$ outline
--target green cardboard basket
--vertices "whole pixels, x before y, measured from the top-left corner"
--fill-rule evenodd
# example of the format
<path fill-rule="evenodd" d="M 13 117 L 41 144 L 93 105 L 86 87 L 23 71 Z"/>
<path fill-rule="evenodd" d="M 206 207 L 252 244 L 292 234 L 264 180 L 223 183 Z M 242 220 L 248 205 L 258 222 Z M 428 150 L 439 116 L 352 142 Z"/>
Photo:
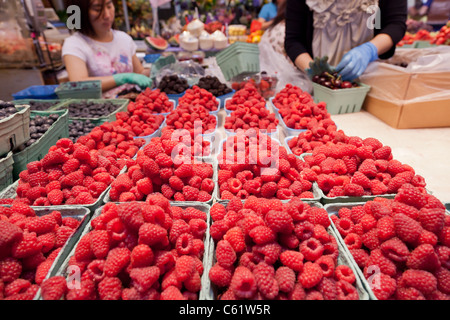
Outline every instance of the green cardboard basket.
<path fill-rule="evenodd" d="M 14 165 L 13 153 L 9 152 L 6 156 L 1 158 L 0 161 L 0 190 L 4 189 L 13 183 L 13 163 Z"/>
<path fill-rule="evenodd" d="M 360 87 L 356 87 L 344 89 L 338 89 L 334 90 L 313 82 L 314 98 L 314 103 L 325 102 L 327 105 L 327 111 L 331 114 L 341 114 L 359 112 L 361 109 L 366 96 L 371 87 L 362 83 L 358 83 Z"/>
<path fill-rule="evenodd" d="M 52 114 L 58 114 L 59 116 L 57 120 L 52 125 L 47 132 L 44 133 L 35 143 L 21 151 L 13 154 L 14 161 L 13 170 L 13 177 L 14 181 L 18 179 L 21 171 L 26 170 L 27 164 L 33 161 L 39 161 L 46 155 L 51 147 L 60 139 L 69 137 L 68 124 L 68 110 L 53 111 L 31 111 L 30 118 L 31 119 L 38 115 L 45 116 Z"/>
<path fill-rule="evenodd" d="M 0 156 L 8 155 L 8 153 L 24 143 L 30 138 L 29 128 L 30 114 L 30 106 L 28 105 L 22 108 L 17 108 L 16 105 L 17 112 L 7 117 L 0 120 Z"/>
<path fill-rule="evenodd" d="M 91 81 L 87 81 L 67 82 L 60 84 L 55 90 L 56 95 L 61 99 L 100 99 L 102 96 L 102 89 L 100 80 L 93 80 Z"/>

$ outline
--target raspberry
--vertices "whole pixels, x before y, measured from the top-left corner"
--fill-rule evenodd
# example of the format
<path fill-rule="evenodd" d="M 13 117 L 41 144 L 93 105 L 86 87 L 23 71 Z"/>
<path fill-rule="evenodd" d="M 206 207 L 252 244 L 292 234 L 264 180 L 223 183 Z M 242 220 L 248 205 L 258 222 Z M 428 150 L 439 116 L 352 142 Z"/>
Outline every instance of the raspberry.
<path fill-rule="evenodd" d="M 441 267 L 434 274 L 437 279 L 438 283 L 438 290 L 439 290 L 446 294 L 450 294 L 450 271 L 446 268 Z"/>
<path fill-rule="evenodd" d="M 333 258 L 332 258 L 329 256 L 322 256 L 314 262 L 320 266 L 321 270 L 322 268 L 323 276 L 326 277 L 332 277 L 334 273 L 335 269 L 335 264 Z"/>
<path fill-rule="evenodd" d="M 30 281 L 23 279 L 19 278 L 10 283 L 7 284 L 4 289 L 4 294 L 6 298 L 16 295 L 20 294 L 24 294 L 30 287 L 31 285 Z"/>
<path fill-rule="evenodd" d="M 275 241 L 276 235 L 269 227 L 265 226 L 257 226 L 255 227 L 249 231 L 249 235 L 256 244 L 263 244 Z"/>
<path fill-rule="evenodd" d="M 194 218 L 195 219 L 191 219 L 189 222 L 190 233 L 197 239 L 203 239 L 204 234 L 205 234 L 207 229 L 207 225 L 206 221 L 202 219 Z"/>
<path fill-rule="evenodd" d="M 176 242 L 175 245 L 176 250 L 179 255 L 186 255 L 191 253 L 192 248 L 193 244 L 193 240 L 194 238 L 192 234 L 188 233 L 183 233 L 178 237 Z"/>
<path fill-rule="evenodd" d="M 247 268 L 242 266 L 238 266 L 235 270 L 232 278 L 230 284 L 230 288 L 236 296 L 241 299 L 251 299 L 256 294 L 257 288 L 256 280 L 252 272 Z"/>
<path fill-rule="evenodd" d="M 55 243 L 55 247 L 61 247 L 65 245 L 67 241 L 72 235 L 74 232 L 75 231 L 71 228 L 66 226 L 62 226 L 57 229 L 56 234 Z"/>
<path fill-rule="evenodd" d="M 324 300 L 337 300 L 337 295 L 336 282 L 331 278 L 326 277 L 324 276 L 321 281 L 318 285 L 317 288 L 319 292 L 322 296 Z"/>
<path fill-rule="evenodd" d="M 408 268 L 413 269 L 418 269 L 433 272 L 440 267 L 440 262 L 438 257 L 435 251 L 433 246 L 428 244 L 424 244 L 415 248 L 410 254 L 407 259 L 406 264 Z"/>
<path fill-rule="evenodd" d="M 40 285 L 46 277 L 51 268 L 51 267 L 53 264 L 53 260 L 49 259 L 48 259 L 42 263 L 36 268 L 35 281 L 36 284 Z"/>
<path fill-rule="evenodd" d="M 294 287 L 293 291 L 291 291 L 288 295 L 289 300 L 305 300 L 306 298 L 306 294 L 304 289 L 301 284 L 297 282 Z"/>
<path fill-rule="evenodd" d="M 210 194 L 211 193 L 213 192 L 215 186 L 214 181 L 210 178 L 205 178 L 207 179 L 202 180 L 201 186 L 201 190 L 206 192 Z"/>
<path fill-rule="evenodd" d="M 275 278 L 275 271 L 273 267 L 264 262 L 260 262 L 253 270 L 253 274 L 259 291 L 265 298 L 270 299 L 274 299 L 278 295 L 279 289 L 278 283 Z"/>
<path fill-rule="evenodd" d="M 161 292 L 160 299 L 163 300 L 185 300 L 184 296 L 178 288 L 174 286 L 169 286 Z"/>
<path fill-rule="evenodd" d="M 355 275 L 350 267 L 346 265 L 337 265 L 335 269 L 335 278 L 337 281 L 342 280 L 344 280 L 351 284 L 355 283 L 356 279 Z"/>
<path fill-rule="evenodd" d="M 258 255 L 256 256 L 262 255 L 264 261 L 268 264 L 273 265 L 278 259 L 282 249 L 280 245 L 276 242 L 271 242 L 273 243 L 269 243 L 261 245 L 254 245 L 252 248 L 252 253 Z"/>
<path fill-rule="evenodd" d="M 19 260 L 15 259 L 11 257 L 8 257 L 0 261 L 0 280 L 4 283 L 8 283 L 18 279 L 22 272 L 22 266 Z"/>
<path fill-rule="evenodd" d="M 27 228 L 29 232 L 34 232 L 38 235 L 43 234 L 50 232 L 54 230 L 57 224 L 54 218 L 50 215 L 43 215 L 45 216 L 31 218 L 29 219 L 27 224 Z"/>
<path fill-rule="evenodd" d="M 12 257 L 19 259 L 29 257 L 34 255 L 40 252 L 42 248 L 41 247 L 37 239 L 37 235 L 33 232 L 29 232 L 25 231 L 23 234 L 23 237 L 21 241 L 17 241 L 12 245 L 11 250 Z"/>
<path fill-rule="evenodd" d="M 397 195 L 395 196 L 394 200 L 410 205 L 420 210 L 423 206 L 424 207 L 427 203 L 426 195 L 423 193 L 417 188 L 416 188 L 410 184 L 404 184 L 398 191 Z"/>
<path fill-rule="evenodd" d="M 362 249 L 349 249 L 349 250 L 353 257 L 357 265 L 362 269 L 365 267 L 369 258 L 369 255 L 366 250 Z"/>
<path fill-rule="evenodd" d="M 293 291 L 295 286 L 296 281 L 296 277 L 295 272 L 291 269 L 287 267 L 281 266 L 276 270 L 275 274 L 275 278 L 278 284 L 279 290 L 279 291 L 288 293 Z"/>
<path fill-rule="evenodd" d="M 155 266 L 149 266 L 151 267 L 135 268 L 131 269 L 130 274 L 131 281 L 132 285 L 138 292 L 143 293 L 150 289 L 153 285 L 158 279 L 160 275 L 160 269 Z"/>
<path fill-rule="evenodd" d="M 304 241 L 312 237 L 314 233 L 314 224 L 306 220 L 300 222 L 295 225 L 294 232 L 296 236 L 300 241 Z"/>
<path fill-rule="evenodd" d="M 312 223 L 316 225 L 317 224 L 321 225 L 326 228 L 330 227 L 331 222 L 329 218 L 328 213 L 324 208 L 314 207 L 310 207 L 308 210 L 308 220 Z"/>
<path fill-rule="evenodd" d="M 387 300 L 393 296 L 397 288 L 397 285 L 396 280 L 385 274 L 381 273 L 380 272 L 379 277 L 377 282 L 371 284 L 371 288 L 374 294 L 377 298 L 379 300 Z"/>
<path fill-rule="evenodd" d="M 122 283 L 120 279 L 116 277 L 106 277 L 98 283 L 98 292 L 100 300 L 119 300 L 121 296 L 122 288 Z"/>
<path fill-rule="evenodd" d="M 267 182 L 261 186 L 261 196 L 265 198 L 271 198 L 276 194 L 278 187 L 276 183 L 274 182 Z"/>
<path fill-rule="evenodd" d="M 217 263 L 215 263 L 211 268 L 209 272 L 209 278 L 211 282 L 221 288 L 227 287 L 230 285 L 233 274 L 231 269 L 229 268 L 225 268 L 221 266 Z"/>
<path fill-rule="evenodd" d="M 237 227 L 230 228 L 225 234 L 223 238 L 230 243 L 236 253 L 242 252 L 246 248 L 245 237 L 244 233 L 240 227 L 236 226 Z"/>
<path fill-rule="evenodd" d="M 368 231 L 361 236 L 362 244 L 370 250 L 373 250 L 379 248 L 380 244 L 380 241 L 378 237 L 378 232 L 377 228 L 372 228 L 372 229 Z"/>
<path fill-rule="evenodd" d="M 150 266 L 153 263 L 154 259 L 154 254 L 151 248 L 147 245 L 143 244 L 139 244 L 133 248 L 130 254 L 130 266 L 133 268 L 138 268 Z"/>
<path fill-rule="evenodd" d="M 225 217 L 226 211 L 226 209 L 224 205 L 220 203 L 216 202 L 217 203 L 214 203 L 210 209 L 210 215 L 213 221 L 216 221 L 221 220 Z"/>
<path fill-rule="evenodd" d="M 418 240 L 418 245 L 425 244 L 429 244 L 435 246 L 438 242 L 438 237 L 433 233 L 429 231 L 425 230 L 423 230 Z"/>
<path fill-rule="evenodd" d="M 90 240 L 91 250 L 97 259 L 101 259 L 105 258 L 108 254 L 110 249 L 110 240 L 108 232 L 105 230 L 93 230 L 92 232 L 91 230 L 91 235 Z"/>
<path fill-rule="evenodd" d="M 315 225 L 313 231 L 313 237 L 318 240 L 323 244 L 329 242 L 330 240 L 330 235 L 323 225 Z"/>
<path fill-rule="evenodd" d="M 22 239 L 23 233 L 21 229 L 17 226 L 7 221 L 4 221 L 0 220 L 0 258 L 3 256 L 7 256 L 9 255 L 10 247 L 12 244 Z"/>
<path fill-rule="evenodd" d="M 166 229 L 158 225 L 150 223 L 145 223 L 139 228 L 138 237 L 139 235 L 138 242 L 140 244 L 147 244 L 148 246 L 152 246 L 158 244 L 163 246 L 169 243 L 168 235 Z"/>
<path fill-rule="evenodd" d="M 396 262 L 405 262 L 407 259 L 410 253 L 408 248 L 405 243 L 398 238 L 394 237 L 389 240 L 386 241 L 381 244 L 380 248 L 384 256 L 385 256 L 389 259 Z"/>
<path fill-rule="evenodd" d="M 183 284 L 187 291 L 192 293 L 196 293 L 200 291 L 201 287 L 201 279 L 200 275 L 198 271 L 194 271 L 192 275 L 187 279 L 183 282 Z"/>
<path fill-rule="evenodd" d="M 124 205 L 118 206 L 118 216 L 126 226 L 132 230 L 139 230 L 140 226 L 144 223 L 144 219 L 142 213 L 142 209 L 140 204 L 135 202 L 127 203 L 127 205 Z"/>
<path fill-rule="evenodd" d="M 62 276 L 54 276 L 45 280 L 41 285 L 41 294 L 43 299 L 46 300 L 59 300 L 64 297 L 64 295 L 67 291 L 67 284 L 66 279 Z"/>
<path fill-rule="evenodd" d="M 384 256 L 381 250 L 380 249 L 376 249 L 371 251 L 369 258 L 367 261 L 366 266 L 377 266 L 381 272 L 390 276 L 394 276 L 396 274 L 397 270 L 396 266 L 391 260 Z M 365 271 L 365 275 L 367 275 L 366 269 Z"/>
<path fill-rule="evenodd" d="M 420 209 L 418 217 L 418 220 L 424 229 L 434 233 L 439 234 L 444 226 L 445 222 L 445 208 L 424 208 L 426 207 Z"/>
<path fill-rule="evenodd" d="M 111 250 L 107 255 L 104 267 L 104 272 L 107 277 L 115 277 L 127 266 L 130 261 L 131 257 L 131 253 L 129 249 L 117 247 Z"/>
<path fill-rule="evenodd" d="M 351 183 L 349 183 L 345 185 L 343 190 L 345 196 L 356 197 L 360 197 L 364 195 L 364 188 L 361 186 L 357 184 Z"/>
<path fill-rule="evenodd" d="M 265 216 L 265 221 L 268 227 L 271 228 L 273 232 L 278 233 L 284 233 L 288 234 L 292 232 L 294 229 L 294 225 L 292 217 L 286 212 L 282 211 L 270 210 Z"/>
<path fill-rule="evenodd" d="M 408 269 L 402 274 L 398 281 L 398 286 L 401 287 L 406 288 L 410 287 L 420 291 L 424 295 L 430 294 L 437 289 L 437 280 L 432 273 L 422 270 L 418 270 Z"/>
<path fill-rule="evenodd" d="M 182 192 L 187 202 L 188 201 L 196 201 L 198 197 L 199 191 L 199 189 L 189 186 L 184 186 L 182 190 Z"/>
<path fill-rule="evenodd" d="M 344 241 L 348 249 L 360 249 L 362 246 L 362 240 L 360 236 L 358 234 L 354 233 L 349 233 L 345 236 Z"/>
<path fill-rule="evenodd" d="M 63 203 L 64 199 L 63 193 L 62 191 L 57 189 L 53 189 L 48 192 L 47 197 L 49 201 L 52 205 L 59 205 Z"/>
<path fill-rule="evenodd" d="M 318 264 L 313 262 L 308 261 L 304 263 L 303 270 L 299 275 L 298 280 L 305 289 L 310 289 L 314 287 L 321 281 L 323 277 L 323 273 L 321 268 Z"/>
<path fill-rule="evenodd" d="M 80 194 L 76 196 L 75 201 L 76 204 L 91 204 L 95 203 L 96 199 L 88 192 L 81 192 Z"/>
<path fill-rule="evenodd" d="M 365 233 L 376 227 L 377 223 L 377 220 L 370 214 L 364 214 L 360 221 L 361 224 Z"/>
<path fill-rule="evenodd" d="M 412 244 L 416 242 L 419 238 L 423 230 L 419 222 L 401 213 L 394 215 L 394 224 L 396 235 L 402 240 L 408 244 Z"/>
<path fill-rule="evenodd" d="M 341 236 L 345 238 L 348 234 L 352 233 L 354 224 L 353 223 L 351 219 L 347 218 L 340 218 L 335 224 L 335 225 Z"/>
<path fill-rule="evenodd" d="M 314 238 L 310 238 L 300 243 L 299 251 L 303 254 L 304 258 L 310 261 L 315 261 L 321 257 L 323 253 L 324 249 L 324 248 L 320 241 Z"/>
<path fill-rule="evenodd" d="M 402 287 L 398 287 L 396 293 L 396 299 L 399 300 L 426 300 L 426 299 L 422 293 L 418 290 L 412 287 L 404 288 Z"/>
<path fill-rule="evenodd" d="M 356 288 L 351 284 L 344 280 L 340 280 L 336 282 L 337 294 L 337 300 L 358 300 L 359 296 Z"/>
<path fill-rule="evenodd" d="M 216 255 L 217 263 L 221 266 L 225 268 L 229 268 L 233 265 L 237 258 L 236 253 L 230 243 L 226 240 L 221 240 L 217 243 L 216 250 Z"/>
<path fill-rule="evenodd" d="M 76 245 L 74 255 L 77 261 L 89 260 L 93 255 L 94 255 L 91 249 L 91 237 L 92 233 L 88 233 L 84 235 L 83 235 L 78 242 L 77 247 Z"/>

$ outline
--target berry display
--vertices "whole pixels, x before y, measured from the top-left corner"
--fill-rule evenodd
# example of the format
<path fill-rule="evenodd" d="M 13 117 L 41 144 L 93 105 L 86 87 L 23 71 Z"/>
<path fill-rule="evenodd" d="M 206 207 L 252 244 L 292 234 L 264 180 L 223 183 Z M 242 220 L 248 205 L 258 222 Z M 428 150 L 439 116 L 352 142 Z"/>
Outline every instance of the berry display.
<path fill-rule="evenodd" d="M 173 74 L 175 75 L 169 75 L 163 76 L 157 87 L 158 89 L 167 94 L 181 94 L 185 92 L 189 87 L 189 85 L 186 79 L 182 78 L 177 75 Z"/>
<path fill-rule="evenodd" d="M 232 92 L 232 89 L 228 87 L 225 83 L 220 82 L 220 81 L 217 77 L 208 75 L 207 76 L 201 77 L 198 81 L 197 86 L 208 91 L 216 97 L 220 97 L 221 96 L 229 93 Z"/>
<path fill-rule="evenodd" d="M 16 113 L 17 111 L 16 106 L 15 108 L 14 104 L 8 102 L 0 101 L 0 120 L 4 119 Z"/>
<path fill-rule="evenodd" d="M 74 143 L 80 137 L 88 134 L 97 126 L 95 123 L 88 119 L 84 120 L 79 120 L 73 119 L 69 124 L 69 137 Z"/>
<path fill-rule="evenodd" d="M 149 112 L 153 114 L 166 113 L 171 112 L 174 108 L 174 102 L 169 100 L 167 94 L 158 89 L 151 90 L 149 87 L 139 94 L 136 98 L 134 102 L 129 103 L 127 107 L 127 111 L 134 114 L 135 112 L 139 113 L 140 112 L 145 113 Z"/>
<path fill-rule="evenodd" d="M 36 115 L 33 119 L 30 120 L 29 125 L 30 139 L 20 146 L 14 151 L 18 152 L 23 150 L 33 144 L 43 136 L 45 132 L 47 132 L 53 124 L 59 118 L 59 114 L 51 114 L 47 116 Z"/>
<path fill-rule="evenodd" d="M 97 118 L 106 117 L 111 114 L 119 108 L 119 105 L 111 101 L 106 100 L 105 102 L 98 102 L 86 100 L 80 100 L 80 101 L 68 103 L 67 105 L 60 108 L 60 110 L 67 108 L 69 111 L 69 118 Z"/>

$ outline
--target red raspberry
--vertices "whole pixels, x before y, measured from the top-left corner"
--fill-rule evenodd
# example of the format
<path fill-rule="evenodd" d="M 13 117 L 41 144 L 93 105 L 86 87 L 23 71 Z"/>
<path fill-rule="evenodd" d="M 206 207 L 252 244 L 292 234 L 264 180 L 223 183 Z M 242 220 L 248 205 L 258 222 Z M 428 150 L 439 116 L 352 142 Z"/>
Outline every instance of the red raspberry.
<path fill-rule="evenodd" d="M 355 283 L 356 279 L 355 275 L 350 267 L 346 265 L 337 265 L 335 269 L 335 278 L 337 281 L 342 280 L 344 280 L 351 284 Z"/>
<path fill-rule="evenodd" d="M 203 180 L 202 181 L 201 186 L 201 190 L 206 192 L 210 194 L 213 192 L 215 186 L 214 182 L 211 178 L 207 178 Z"/>
<path fill-rule="evenodd" d="M 416 242 L 419 238 L 423 230 L 419 222 L 401 213 L 394 215 L 394 224 L 396 233 L 399 238 L 408 244 L 412 244 Z"/>
<path fill-rule="evenodd" d="M 217 243 L 216 250 L 216 255 L 217 263 L 221 266 L 225 268 L 229 268 L 233 265 L 237 258 L 236 253 L 233 248 L 231 244 L 226 240 L 221 240 Z"/>
<path fill-rule="evenodd" d="M 261 186 L 261 196 L 265 198 L 271 198 L 276 194 L 278 187 L 276 183 L 274 182 L 267 182 Z"/>
<path fill-rule="evenodd" d="M 440 267 L 440 262 L 438 257 L 435 251 L 433 246 L 428 244 L 424 244 L 415 248 L 410 254 L 407 259 L 406 264 L 408 268 L 413 269 L 419 269 L 428 271 L 433 272 Z"/>
<path fill-rule="evenodd" d="M 117 247 L 111 250 L 107 255 L 104 267 L 104 272 L 107 277 L 114 277 L 118 275 L 129 263 L 131 258 L 131 254 L 130 249 Z"/>
<path fill-rule="evenodd" d="M 405 262 L 407 259 L 410 253 L 408 248 L 405 243 L 398 238 L 394 237 L 389 240 L 386 241 L 381 244 L 380 248 L 383 254 L 389 259 L 396 262 Z"/>
<path fill-rule="evenodd" d="M 254 243 L 259 244 L 263 244 L 275 241 L 276 235 L 269 227 L 265 226 L 257 226 L 255 227 L 249 231 L 249 235 L 252 239 Z"/>
<path fill-rule="evenodd" d="M 288 295 L 289 300 L 305 300 L 306 298 L 306 294 L 304 289 L 301 284 L 297 282 L 294 287 L 293 291 L 291 291 Z"/>
<path fill-rule="evenodd" d="M 253 274 L 259 291 L 265 298 L 270 299 L 274 299 L 278 295 L 279 289 L 278 283 L 275 278 L 275 272 L 274 267 L 264 262 L 260 262 L 253 270 Z"/>
<path fill-rule="evenodd" d="M 398 281 L 398 286 L 405 288 L 411 287 L 415 289 L 420 291 L 422 294 L 426 295 L 430 294 L 437 289 L 437 280 L 433 274 L 429 272 L 422 270 L 418 270 L 408 269 L 402 274 Z"/>
<path fill-rule="evenodd" d="M 269 243 L 261 245 L 254 245 L 252 248 L 252 253 L 258 256 L 262 256 L 264 261 L 268 264 L 272 265 L 276 263 L 282 250 L 281 246 L 276 242 L 271 242 L 273 243 Z"/>
<path fill-rule="evenodd" d="M 61 276 L 54 276 L 45 280 L 41 285 L 41 294 L 43 299 L 46 300 L 59 300 L 63 298 L 68 289 L 67 288 L 67 283 L 65 277 Z"/>
<path fill-rule="evenodd" d="M 413 206 L 419 210 L 427 204 L 427 199 L 425 194 L 421 192 L 418 188 L 416 188 L 410 184 L 404 184 L 398 191 L 398 192 L 394 199 L 397 201 Z"/>
<path fill-rule="evenodd" d="M 236 296 L 241 299 L 250 299 L 256 295 L 257 289 L 257 285 L 256 280 L 252 272 L 247 268 L 242 266 L 238 266 L 235 270 L 230 284 L 230 288 Z"/>
<path fill-rule="evenodd" d="M 87 260 L 91 259 L 94 255 L 91 249 L 91 237 L 92 233 L 87 233 L 81 237 L 75 249 L 74 255 L 77 261 L 80 261 Z"/>
<path fill-rule="evenodd" d="M 337 294 L 337 300 L 359 300 L 359 295 L 357 289 L 351 284 L 344 280 L 340 280 L 336 282 Z"/>
<path fill-rule="evenodd" d="M 212 283 L 221 288 L 229 287 L 233 275 L 232 271 L 233 270 L 229 268 L 225 268 L 221 266 L 217 263 L 215 263 L 211 268 L 209 272 L 209 279 L 210 279 Z"/>
<path fill-rule="evenodd" d="M 194 238 L 192 234 L 188 233 L 182 233 L 177 239 L 175 246 L 178 255 L 186 255 L 190 254 L 193 246 L 193 240 Z"/>
<path fill-rule="evenodd" d="M 38 235 L 47 233 L 53 231 L 57 225 L 56 220 L 50 215 L 43 215 L 45 216 L 31 218 L 29 219 L 27 224 L 27 228 L 29 232 L 34 232 Z"/>
<path fill-rule="evenodd" d="M 377 228 L 372 228 L 372 229 L 364 233 L 361 237 L 362 242 L 364 246 L 368 248 L 369 250 L 373 250 L 379 248 L 380 244 L 380 241 L 378 237 L 378 232 Z"/>
<path fill-rule="evenodd" d="M 244 233 L 240 227 L 236 226 L 228 230 L 225 234 L 223 238 L 230 243 L 236 253 L 241 252 L 246 249 L 245 237 Z"/>
<path fill-rule="evenodd" d="M 397 272 L 397 268 L 395 264 L 389 259 L 383 255 L 382 251 L 380 249 L 376 249 L 371 251 L 369 258 L 366 264 L 366 269 L 368 265 L 369 266 L 377 266 L 381 272 L 390 276 L 394 276 Z M 367 271 L 365 268 L 364 273 L 366 277 L 367 275 Z"/>
<path fill-rule="evenodd" d="M 343 189 L 344 193 L 345 196 L 354 197 L 360 197 L 364 195 L 364 188 L 360 185 L 352 183 L 347 183 L 349 184 L 344 185 Z"/>
<path fill-rule="evenodd" d="M 395 227 L 393 218 L 389 216 L 386 216 L 378 220 L 376 228 L 378 233 L 378 237 L 380 241 L 385 241 L 395 236 Z"/>
<path fill-rule="evenodd" d="M 347 218 L 339 218 L 335 224 L 335 225 L 341 236 L 345 238 L 348 234 L 353 232 L 353 229 L 354 225 L 351 219 Z"/>
<path fill-rule="evenodd" d="M 116 277 L 106 277 L 98 283 L 98 292 L 100 300 L 119 300 L 121 296 L 122 288 L 122 283 L 120 279 Z"/>
<path fill-rule="evenodd" d="M 15 259 L 11 257 L 8 257 L 0 261 L 0 280 L 4 283 L 8 283 L 18 279 L 22 272 L 22 265 L 19 260 Z"/>
<path fill-rule="evenodd" d="M 418 217 L 418 220 L 424 229 L 434 233 L 439 234 L 444 226 L 445 222 L 445 208 L 424 208 L 426 207 L 420 209 Z"/>
<path fill-rule="evenodd" d="M 217 203 L 214 203 L 210 209 L 210 215 L 213 221 L 216 221 L 221 220 L 225 217 L 226 211 L 226 209 L 224 205 L 220 203 L 216 202 Z"/>
<path fill-rule="evenodd" d="M 399 300 L 426 300 L 426 299 L 422 293 L 418 290 L 412 287 L 405 288 L 403 287 L 397 287 L 396 295 L 396 299 Z"/>
<path fill-rule="evenodd" d="M 354 233 L 349 233 L 345 236 L 344 241 L 348 249 L 360 249 L 362 246 L 362 240 L 360 236 L 358 234 Z"/>
<path fill-rule="evenodd" d="M 317 288 L 322 296 L 324 300 L 337 300 L 337 292 L 336 283 L 333 278 L 329 278 L 324 276 L 321 281 L 318 285 Z"/>
<path fill-rule="evenodd" d="M 308 216 L 308 220 L 315 225 L 317 224 L 321 225 L 326 228 L 330 227 L 331 222 L 328 215 L 327 211 L 323 208 L 315 207 L 310 207 L 307 211 Z"/>
<path fill-rule="evenodd" d="M 291 269 L 287 267 L 283 266 L 281 266 L 276 270 L 275 274 L 275 278 L 278 284 L 279 290 L 279 291 L 288 293 L 293 291 L 295 286 L 296 281 L 296 277 L 295 272 Z"/>
<path fill-rule="evenodd" d="M 332 257 L 328 256 L 322 256 L 314 262 L 320 266 L 321 270 L 322 268 L 323 276 L 326 277 L 331 277 L 334 275 L 335 267 L 335 263 Z"/>
<path fill-rule="evenodd" d="M 286 212 L 282 211 L 270 210 L 265 216 L 265 221 L 268 227 L 272 229 L 274 233 L 284 233 L 288 234 L 292 232 L 294 229 L 294 225 L 292 217 Z"/>
<path fill-rule="evenodd" d="M 321 257 L 323 253 L 324 249 L 324 248 L 320 241 L 314 238 L 310 238 L 300 243 L 299 251 L 303 254 L 304 258 L 310 261 L 315 261 Z"/>
<path fill-rule="evenodd" d="M 125 225 L 132 230 L 139 230 L 139 229 L 144 222 L 144 219 L 142 213 L 142 209 L 140 204 L 136 202 L 131 202 L 133 203 L 127 203 L 127 205 L 124 205 L 118 206 L 118 216 Z"/>
<path fill-rule="evenodd" d="M 23 231 L 17 226 L 7 221 L 4 221 L 0 220 L 0 258 L 3 256 L 7 256 L 10 250 L 10 246 L 14 243 L 21 240 L 21 239 L 23 235 Z"/>
<path fill-rule="evenodd" d="M 437 270 L 434 274 L 437 279 L 438 283 L 438 290 L 442 291 L 443 293 L 448 294 L 450 293 L 450 270 L 447 269 L 449 268 L 442 267 Z"/>
<path fill-rule="evenodd" d="M 147 245 L 143 244 L 139 244 L 132 249 L 130 256 L 130 266 L 133 268 L 138 268 L 150 266 L 153 263 L 154 259 L 154 254 L 151 248 Z"/>
<path fill-rule="evenodd" d="M 186 201 L 195 201 L 198 199 L 199 189 L 189 186 L 184 186 L 182 190 L 183 192 L 184 198 L 185 196 Z"/>
<path fill-rule="evenodd" d="M 168 235 L 166 229 L 156 224 L 149 223 L 145 223 L 139 228 L 138 237 L 138 244 L 146 244 L 152 246 L 157 244 L 161 245 L 165 245 L 169 243 Z"/>
<path fill-rule="evenodd" d="M 131 269 L 130 273 L 129 273 L 131 280 L 132 285 L 138 292 L 143 293 L 150 289 L 153 285 L 158 279 L 160 275 L 160 269 L 154 265 L 149 267 L 135 268 Z"/>
<path fill-rule="evenodd" d="M 425 230 L 423 230 L 418 240 L 418 245 L 425 244 L 429 244 L 435 246 L 438 242 L 438 237 L 433 233 L 429 231 Z"/>
<path fill-rule="evenodd" d="M 367 265 L 367 262 L 369 258 L 369 255 L 366 250 L 362 249 L 349 249 L 349 250 L 353 257 L 357 265 L 362 269 Z"/>
<path fill-rule="evenodd" d="M 93 230 L 92 232 L 91 230 L 90 242 L 91 250 L 96 257 L 97 259 L 101 259 L 106 258 L 109 252 L 110 248 L 110 240 L 108 232 L 105 230 Z"/>
<path fill-rule="evenodd" d="M 33 232 L 24 231 L 22 240 L 16 242 L 12 245 L 11 250 L 12 257 L 20 259 L 32 256 L 40 252 L 42 248 L 41 247 L 37 239 L 37 235 Z"/>
<path fill-rule="evenodd" d="M 74 229 L 72 229 L 71 227 L 63 226 L 62 226 L 57 229 L 56 234 L 55 243 L 55 247 L 61 247 L 65 245 L 68 240 L 72 235 L 74 233 Z"/>
<path fill-rule="evenodd" d="M 314 287 L 321 281 L 323 277 L 323 273 L 321 268 L 318 264 L 313 262 L 308 261 L 304 264 L 302 272 L 298 275 L 298 280 L 305 289 L 310 289 Z"/>
<path fill-rule="evenodd" d="M 6 284 L 3 292 L 6 299 L 11 299 L 11 297 L 17 295 L 25 293 L 30 287 L 31 286 L 31 282 L 27 280 L 19 278 L 10 283 Z"/>
<path fill-rule="evenodd" d="M 397 284 L 396 280 L 387 275 L 381 273 L 377 276 L 379 276 L 378 281 L 375 283 L 380 285 L 371 284 L 371 288 L 374 294 L 377 298 L 379 300 L 387 300 L 393 296 L 397 288 Z"/>
<path fill-rule="evenodd" d="M 178 288 L 174 286 L 169 286 L 161 292 L 160 299 L 163 300 L 185 300 L 184 296 Z"/>

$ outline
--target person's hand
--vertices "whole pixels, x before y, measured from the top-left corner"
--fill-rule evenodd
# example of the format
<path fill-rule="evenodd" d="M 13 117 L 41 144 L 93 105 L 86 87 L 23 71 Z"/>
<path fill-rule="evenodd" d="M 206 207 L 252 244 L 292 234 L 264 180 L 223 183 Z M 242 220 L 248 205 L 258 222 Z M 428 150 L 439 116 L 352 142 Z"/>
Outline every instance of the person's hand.
<path fill-rule="evenodd" d="M 152 84 L 152 80 L 147 76 L 141 74 L 135 73 L 117 73 L 119 74 L 114 74 L 113 77 L 115 81 L 118 86 L 128 83 L 136 84 L 137 85 L 141 88 L 146 88 L 151 86 Z"/>
<path fill-rule="evenodd" d="M 334 71 L 332 67 L 328 64 L 328 56 L 325 56 L 321 58 L 315 56 L 314 61 L 309 62 L 309 68 L 305 70 L 305 71 L 310 79 L 317 75 L 319 76 L 324 72 L 333 73 Z"/>
<path fill-rule="evenodd" d="M 342 76 L 343 80 L 347 81 L 351 81 L 359 77 L 366 69 L 369 63 L 376 60 L 378 57 L 378 51 L 375 45 L 371 42 L 367 42 L 354 48 L 345 54 L 342 59 L 336 67 L 336 71 Z"/>

